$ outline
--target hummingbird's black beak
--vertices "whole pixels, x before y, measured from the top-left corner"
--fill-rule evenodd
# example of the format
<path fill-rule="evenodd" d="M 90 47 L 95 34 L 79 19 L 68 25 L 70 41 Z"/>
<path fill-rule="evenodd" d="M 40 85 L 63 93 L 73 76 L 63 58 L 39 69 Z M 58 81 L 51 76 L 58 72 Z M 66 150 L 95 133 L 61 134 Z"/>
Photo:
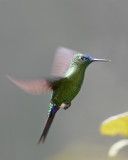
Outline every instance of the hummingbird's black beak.
<path fill-rule="evenodd" d="M 95 62 L 95 61 L 104 62 L 108 62 L 112 60 L 104 59 L 100 59 L 94 58 L 90 61 Z"/>

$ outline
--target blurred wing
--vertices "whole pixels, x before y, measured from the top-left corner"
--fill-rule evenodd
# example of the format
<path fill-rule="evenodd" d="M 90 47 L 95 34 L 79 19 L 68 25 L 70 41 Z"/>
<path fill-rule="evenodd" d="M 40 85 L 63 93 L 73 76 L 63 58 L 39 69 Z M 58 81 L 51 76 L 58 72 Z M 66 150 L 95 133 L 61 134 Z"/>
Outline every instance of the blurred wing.
<path fill-rule="evenodd" d="M 67 71 L 70 66 L 73 56 L 77 53 L 79 52 L 65 48 L 61 47 L 57 49 L 53 65 L 52 74 L 54 76 L 55 76 L 59 77 L 64 76 L 65 72 Z"/>
<path fill-rule="evenodd" d="M 12 77 L 8 76 L 6 77 L 19 87 L 23 90 L 27 92 L 28 93 L 37 95 L 35 94 L 42 94 L 40 93 L 44 92 L 48 90 L 51 90 L 51 85 L 53 84 L 49 82 L 51 81 L 47 81 L 46 79 L 42 79 L 28 80 L 23 80 L 11 78 Z"/>
<path fill-rule="evenodd" d="M 104 121 L 101 125 L 101 126 L 100 130 L 102 134 L 106 135 L 110 135 L 110 136 L 119 134 L 119 135 L 123 136 L 127 136 L 128 134 L 128 112 L 126 112 L 115 116 L 113 116 Z"/>
<path fill-rule="evenodd" d="M 111 157 L 115 157 L 118 153 L 123 147 L 128 146 L 128 139 L 125 139 L 121 140 L 112 145 L 110 149 L 109 150 L 108 155 Z"/>

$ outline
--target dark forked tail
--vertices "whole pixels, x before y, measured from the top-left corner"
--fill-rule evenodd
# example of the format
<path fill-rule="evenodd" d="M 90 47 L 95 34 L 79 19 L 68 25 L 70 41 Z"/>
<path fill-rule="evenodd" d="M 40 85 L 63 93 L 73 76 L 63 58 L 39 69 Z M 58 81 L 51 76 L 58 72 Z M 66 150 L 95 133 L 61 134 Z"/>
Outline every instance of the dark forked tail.
<path fill-rule="evenodd" d="M 58 109 L 57 110 L 56 105 L 53 105 L 50 112 L 49 111 L 48 117 L 45 124 L 42 134 L 38 142 L 39 145 L 41 141 L 43 144 L 45 140 L 49 130 L 54 118 L 56 113 Z"/>

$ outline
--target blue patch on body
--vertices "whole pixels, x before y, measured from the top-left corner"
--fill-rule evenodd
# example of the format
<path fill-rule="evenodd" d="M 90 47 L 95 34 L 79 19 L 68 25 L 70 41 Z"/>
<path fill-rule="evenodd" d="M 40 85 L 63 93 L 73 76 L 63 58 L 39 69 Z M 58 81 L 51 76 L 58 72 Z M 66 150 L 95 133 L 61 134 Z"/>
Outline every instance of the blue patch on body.
<path fill-rule="evenodd" d="M 55 106 L 53 106 L 52 110 L 52 114 L 55 114 L 57 112 L 58 108 Z"/>
<path fill-rule="evenodd" d="M 54 104 L 50 103 L 49 110 L 48 111 L 48 115 L 51 111 L 53 113 L 51 114 L 55 114 L 58 110 L 58 107 L 57 109 L 55 102 Z"/>

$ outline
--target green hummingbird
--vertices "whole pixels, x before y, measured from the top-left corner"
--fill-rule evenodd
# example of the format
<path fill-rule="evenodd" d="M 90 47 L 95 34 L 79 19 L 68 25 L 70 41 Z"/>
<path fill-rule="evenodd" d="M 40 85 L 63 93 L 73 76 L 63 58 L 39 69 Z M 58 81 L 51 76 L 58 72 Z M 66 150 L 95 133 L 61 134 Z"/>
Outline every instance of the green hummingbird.
<path fill-rule="evenodd" d="M 38 142 L 38 145 L 40 142 L 44 142 L 56 113 L 60 108 L 67 109 L 71 106 L 71 102 L 74 98 L 79 92 L 81 88 L 84 78 L 85 71 L 88 65 L 96 61 L 104 62 L 108 62 L 110 60 L 104 59 L 99 59 L 93 58 L 89 55 L 65 48 L 61 47 L 59 47 L 56 52 L 54 63 L 53 62 L 52 77 L 50 78 L 46 78 L 31 80 L 23 80 L 11 78 L 12 77 L 8 76 L 6 77 L 22 89 L 27 92 L 31 94 L 40 94 L 45 91 L 50 90 L 52 91 L 51 99 L 50 101 L 47 119 L 41 136 Z"/>

